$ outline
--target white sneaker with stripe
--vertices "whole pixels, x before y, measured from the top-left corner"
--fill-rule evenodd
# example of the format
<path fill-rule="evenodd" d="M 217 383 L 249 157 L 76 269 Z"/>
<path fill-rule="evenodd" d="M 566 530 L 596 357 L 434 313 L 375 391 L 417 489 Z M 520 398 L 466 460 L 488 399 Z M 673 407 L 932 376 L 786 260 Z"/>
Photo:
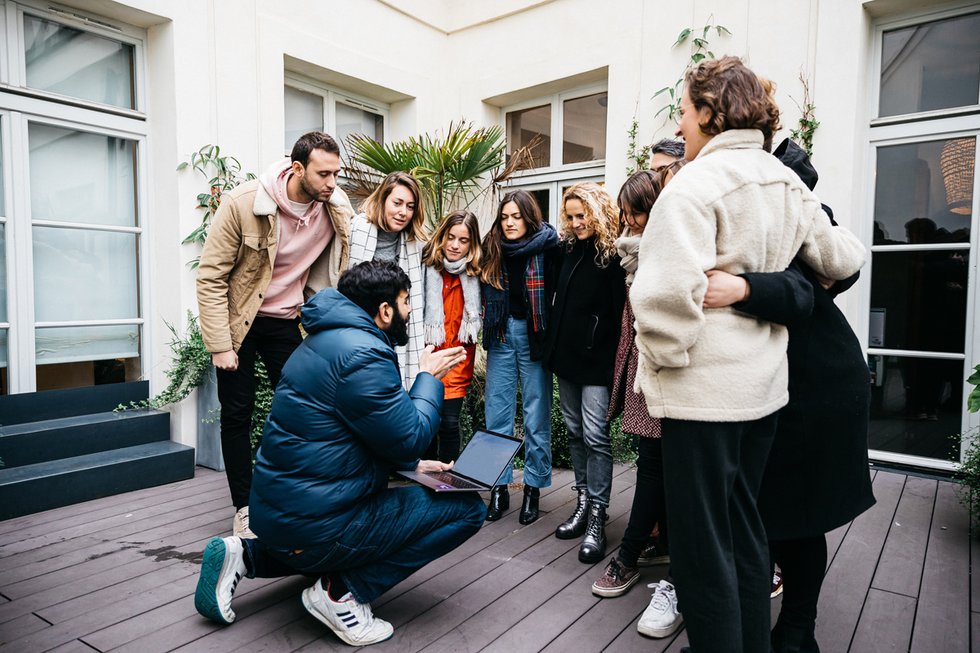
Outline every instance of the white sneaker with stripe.
<path fill-rule="evenodd" d="M 313 586 L 304 590 L 302 594 L 303 605 L 310 614 L 329 627 L 341 640 L 352 646 L 364 646 L 381 642 L 391 638 L 393 634 L 393 627 L 387 621 L 374 617 L 369 604 L 357 602 L 349 592 L 339 601 L 333 601 L 319 580 Z"/>

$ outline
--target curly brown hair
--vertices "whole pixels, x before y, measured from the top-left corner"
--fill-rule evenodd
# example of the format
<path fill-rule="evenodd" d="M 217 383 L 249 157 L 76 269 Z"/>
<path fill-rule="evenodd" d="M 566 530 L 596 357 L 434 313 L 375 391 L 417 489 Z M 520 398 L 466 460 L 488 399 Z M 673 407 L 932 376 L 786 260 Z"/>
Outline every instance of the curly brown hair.
<path fill-rule="evenodd" d="M 610 195 L 603 187 L 593 182 L 581 182 L 570 187 L 564 192 L 560 210 L 560 239 L 567 245 L 573 244 L 577 238 L 572 230 L 570 221 L 566 212 L 566 203 L 570 200 L 578 200 L 584 206 L 587 223 L 594 230 L 596 241 L 596 264 L 604 269 L 616 253 L 615 241 L 620 232 L 620 216 Z"/>
<path fill-rule="evenodd" d="M 685 89 L 691 102 L 696 109 L 707 108 L 709 115 L 707 121 L 700 124 L 700 128 L 705 133 L 713 136 L 732 129 L 756 129 L 762 132 L 765 140 L 771 141 L 772 136 L 779 128 L 779 110 L 770 94 L 772 87 L 770 82 L 768 86 L 737 57 L 725 56 L 718 59 L 705 60 L 685 74 Z"/>

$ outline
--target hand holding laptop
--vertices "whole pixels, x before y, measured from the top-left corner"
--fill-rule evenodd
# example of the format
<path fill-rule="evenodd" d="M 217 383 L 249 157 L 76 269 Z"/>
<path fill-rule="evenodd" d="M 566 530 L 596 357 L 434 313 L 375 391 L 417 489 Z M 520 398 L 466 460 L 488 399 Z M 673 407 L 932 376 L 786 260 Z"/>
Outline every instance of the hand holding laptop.
<path fill-rule="evenodd" d="M 419 364 L 420 371 L 430 373 L 438 379 L 442 379 L 450 370 L 466 358 L 465 349 L 461 346 L 434 351 L 434 346 L 430 345 L 425 348 L 420 357 Z"/>
<path fill-rule="evenodd" d="M 452 470 L 455 460 L 449 463 L 445 463 L 435 460 L 420 460 L 415 470 L 416 473 L 439 472 Z"/>

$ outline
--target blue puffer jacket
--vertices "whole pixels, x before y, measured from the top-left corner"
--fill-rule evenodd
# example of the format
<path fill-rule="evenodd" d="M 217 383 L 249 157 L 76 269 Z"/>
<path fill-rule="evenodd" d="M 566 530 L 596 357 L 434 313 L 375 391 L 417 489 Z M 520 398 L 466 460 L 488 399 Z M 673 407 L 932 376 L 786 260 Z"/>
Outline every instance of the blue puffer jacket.
<path fill-rule="evenodd" d="M 287 361 L 275 394 L 255 466 L 250 501 L 250 526 L 265 544 L 286 548 L 298 548 L 331 541 L 346 528 L 359 504 L 386 487 L 388 474 L 394 469 L 413 470 L 438 428 L 444 392 L 442 383 L 429 373 L 419 373 L 409 394 L 403 390 L 396 355 L 387 337 L 364 311 L 334 289 L 326 289 L 313 296 L 302 309 L 302 323 L 309 335 Z"/>

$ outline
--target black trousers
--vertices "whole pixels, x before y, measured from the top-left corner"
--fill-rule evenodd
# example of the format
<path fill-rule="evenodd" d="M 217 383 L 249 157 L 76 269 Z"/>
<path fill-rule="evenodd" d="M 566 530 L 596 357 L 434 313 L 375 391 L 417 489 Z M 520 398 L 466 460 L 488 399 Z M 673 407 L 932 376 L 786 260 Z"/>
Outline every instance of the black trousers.
<path fill-rule="evenodd" d="M 461 411 L 465 398 L 444 399 L 439 429 L 423 457 L 429 460 L 437 460 L 446 463 L 456 460 L 459 454 L 461 439 L 459 421 Z"/>
<path fill-rule="evenodd" d="M 668 530 L 667 526 L 661 438 L 638 437 L 638 456 L 636 464 L 636 479 L 632 507 L 619 552 L 618 557 L 626 566 L 635 567 L 640 553 L 649 539 L 651 531 L 655 525 L 659 523 L 659 540 L 664 552 L 669 550 Z"/>
<path fill-rule="evenodd" d="M 755 653 L 768 651 L 770 646 L 770 584 L 769 555 L 766 532 L 755 504 L 776 426 L 774 414 L 752 422 L 719 423 L 664 419 L 662 423 L 664 470 L 668 520 L 671 530 L 671 571 L 678 593 L 678 609 L 683 614 L 693 653 Z"/>
<path fill-rule="evenodd" d="M 278 384 L 283 366 L 289 357 L 302 341 L 298 319 L 281 319 L 257 316 L 238 351 L 238 368 L 234 371 L 216 370 L 218 397 L 221 408 L 220 423 L 223 458 L 233 503 L 236 510 L 248 505 L 252 476 L 252 449 L 250 439 L 252 415 L 254 409 L 256 388 L 255 367 L 256 355 L 261 356 L 273 388 Z"/>
<path fill-rule="evenodd" d="M 798 645 L 813 639 L 819 596 L 825 574 L 827 559 L 827 546 L 825 534 L 811 537 L 788 540 L 774 540 L 769 543 L 772 561 L 779 566 L 783 576 L 784 590 L 780 612 L 774 631 L 774 641 L 791 642 Z"/>

